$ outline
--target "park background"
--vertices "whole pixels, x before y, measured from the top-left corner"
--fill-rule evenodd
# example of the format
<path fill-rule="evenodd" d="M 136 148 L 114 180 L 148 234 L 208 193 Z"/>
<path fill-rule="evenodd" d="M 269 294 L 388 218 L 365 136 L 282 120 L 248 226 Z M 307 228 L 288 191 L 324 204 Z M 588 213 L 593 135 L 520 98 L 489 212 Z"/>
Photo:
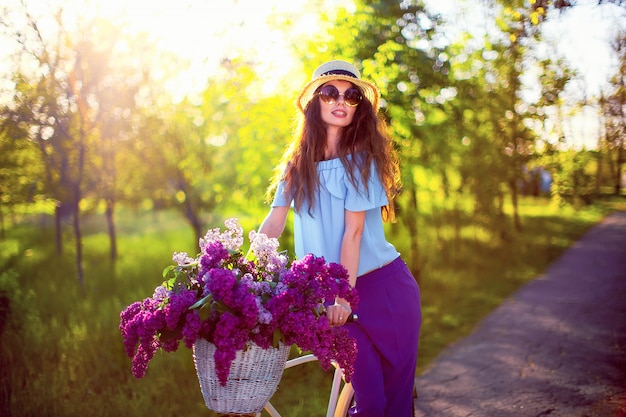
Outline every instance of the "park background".
<path fill-rule="evenodd" d="M 536 277 L 576 239 L 612 209 L 625 209 L 623 188 L 626 39 L 624 2 L 615 0 L 387 1 L 348 0 L 252 1 L 30 1 L 10 0 L 0 4 L 0 267 L 0 415 L 4 416 L 212 415 L 204 406 L 189 350 L 157 356 L 144 379 L 133 379 L 118 331 L 119 313 L 127 304 L 151 295 L 174 251 L 196 252 L 198 237 L 230 217 L 238 217 L 246 230 L 257 229 L 266 212 L 265 190 L 296 123 L 294 101 L 299 89 L 320 62 L 338 57 L 352 61 L 381 88 L 384 113 L 402 160 L 403 190 L 397 200 L 398 222 L 386 226 L 389 238 L 403 254 L 422 289 L 424 319 L 418 373 L 447 345 L 470 333 L 477 322 L 525 282 Z M 276 399 L 289 416 L 323 415 L 330 378 L 313 364 L 302 371 L 286 373 Z M 293 248 L 290 227 L 280 241 L 285 249 Z"/>

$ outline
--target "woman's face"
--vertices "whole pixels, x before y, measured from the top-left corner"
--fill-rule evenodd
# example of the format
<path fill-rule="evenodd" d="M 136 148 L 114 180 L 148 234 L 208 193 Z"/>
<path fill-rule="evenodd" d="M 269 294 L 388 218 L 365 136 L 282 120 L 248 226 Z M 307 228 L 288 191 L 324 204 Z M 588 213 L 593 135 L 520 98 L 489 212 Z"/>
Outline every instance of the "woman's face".
<path fill-rule="evenodd" d="M 321 97 L 317 97 L 320 103 L 321 120 L 329 127 L 337 127 L 342 128 L 348 126 L 352 121 L 357 108 L 356 106 L 350 106 L 346 104 L 344 94 L 347 90 L 354 87 L 353 84 L 347 81 L 339 80 L 333 80 L 324 84 L 324 86 L 333 86 L 338 90 L 339 94 L 338 98 L 331 104 L 327 103 Z"/>

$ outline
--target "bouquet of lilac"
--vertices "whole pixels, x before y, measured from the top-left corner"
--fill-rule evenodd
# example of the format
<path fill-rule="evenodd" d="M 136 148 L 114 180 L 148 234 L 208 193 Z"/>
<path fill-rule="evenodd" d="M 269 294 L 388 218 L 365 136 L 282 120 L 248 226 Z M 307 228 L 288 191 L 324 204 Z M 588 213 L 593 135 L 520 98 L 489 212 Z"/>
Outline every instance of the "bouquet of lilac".
<path fill-rule="evenodd" d="M 197 339 L 203 338 L 216 346 L 215 359 L 217 377 L 222 385 L 226 384 L 231 364 L 239 350 L 245 350 L 248 343 L 253 342 L 262 348 L 277 347 L 279 343 L 297 346 L 316 355 L 323 369 L 329 369 L 333 360 L 344 370 L 346 380 L 350 382 L 356 351 L 355 342 L 343 328 L 330 326 L 323 312 L 324 303 L 339 297 L 346 299 L 354 308 L 359 300 L 356 292 L 349 284 L 346 268 L 336 263 L 328 263 L 321 257 L 310 255 L 290 263 L 286 255 L 278 252 L 279 241 L 251 230 L 249 235 L 251 256 L 244 256 L 240 249 L 243 244 L 243 229 L 235 218 L 225 221 L 226 230 L 210 229 L 200 241 L 200 254 L 194 259 L 183 253 L 175 253 L 173 259 L 175 263 L 164 270 L 163 275 L 166 280 L 156 288 L 152 297 L 133 303 L 120 313 L 120 327 L 127 355 L 132 358 L 132 372 L 137 379 L 145 376 L 149 362 L 159 348 L 167 352 L 177 351 L 181 339 L 190 350 Z"/>

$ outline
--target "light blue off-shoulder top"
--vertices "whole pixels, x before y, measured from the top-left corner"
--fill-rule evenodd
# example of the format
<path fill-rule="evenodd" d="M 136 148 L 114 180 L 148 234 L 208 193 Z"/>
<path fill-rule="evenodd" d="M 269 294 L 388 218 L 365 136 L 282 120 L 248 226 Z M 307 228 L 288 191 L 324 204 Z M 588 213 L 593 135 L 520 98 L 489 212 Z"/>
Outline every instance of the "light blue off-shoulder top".
<path fill-rule="evenodd" d="M 361 245 L 358 270 L 358 276 L 379 268 L 395 259 L 400 255 L 393 245 L 386 241 L 382 220 L 381 207 L 389 203 L 386 194 L 374 164 L 372 164 L 367 193 L 361 178 L 356 187 L 352 184 L 340 158 L 317 162 L 317 169 L 320 181 L 320 187 L 313 206 L 308 211 L 308 203 L 304 203 L 299 211 L 294 213 L 294 232 L 296 257 L 301 258 L 309 253 L 324 257 L 327 262 L 340 262 L 341 244 L 345 227 L 345 209 L 353 212 L 366 211 Z M 291 200 L 285 197 L 284 183 L 280 181 L 271 207 L 294 205 Z"/>

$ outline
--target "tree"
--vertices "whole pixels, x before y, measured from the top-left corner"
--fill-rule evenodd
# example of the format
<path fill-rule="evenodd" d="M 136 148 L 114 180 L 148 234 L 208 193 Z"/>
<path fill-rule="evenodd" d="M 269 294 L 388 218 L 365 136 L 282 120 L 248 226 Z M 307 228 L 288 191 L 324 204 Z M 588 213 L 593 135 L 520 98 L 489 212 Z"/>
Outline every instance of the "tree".
<path fill-rule="evenodd" d="M 219 206 L 224 206 L 232 198 L 242 198 L 240 187 L 247 181 L 235 182 L 242 164 L 248 163 L 243 157 L 259 148 L 243 149 L 241 132 L 245 132 L 244 126 L 251 122 L 249 117 L 255 104 L 246 94 L 246 90 L 256 77 L 247 62 L 224 61 L 220 75 L 207 80 L 207 85 L 199 97 L 186 99 L 175 105 L 162 105 L 145 114 L 137 128 L 138 134 L 134 145 L 143 156 L 149 169 L 141 172 L 145 192 L 154 201 L 155 207 L 172 205 L 180 209 L 198 239 L 203 236 L 206 223 L 205 214 L 215 215 Z"/>
<path fill-rule="evenodd" d="M 532 160 L 537 157 L 536 150 L 537 133 L 531 129 L 529 121 L 533 119 L 545 120 L 545 107 L 554 106 L 560 112 L 560 96 L 573 75 L 561 60 L 541 59 L 536 52 L 536 47 L 541 41 L 540 25 L 547 17 L 548 7 L 554 7 L 562 10 L 570 5 L 565 1 L 539 1 L 531 1 L 529 8 L 525 8 L 523 2 L 509 1 L 499 2 L 504 4 L 496 21 L 499 28 L 506 37 L 497 42 L 497 51 L 495 79 L 499 82 L 494 86 L 496 92 L 495 99 L 497 104 L 492 113 L 496 118 L 493 122 L 496 127 L 498 146 L 503 157 L 502 161 L 503 175 L 512 201 L 514 226 L 517 230 L 521 230 L 518 203 L 520 185 L 527 181 L 527 171 Z M 538 103 L 530 103 L 522 96 L 526 87 L 522 81 L 522 75 L 532 67 L 539 69 L 542 93 Z"/>
<path fill-rule="evenodd" d="M 27 140 L 28 134 L 24 129 L 14 124 L 5 123 L 0 119 L 0 237 L 5 238 L 5 214 L 12 212 L 16 206 L 32 203 L 36 198 L 37 194 L 41 192 L 41 184 L 39 180 L 42 176 L 43 172 L 36 148 L 33 143 Z"/>
<path fill-rule="evenodd" d="M 265 193 L 275 169 L 279 163 L 283 153 L 291 138 L 294 110 L 293 101 L 285 99 L 284 94 L 266 97 L 261 97 L 251 102 L 251 106 L 240 117 L 246 121 L 239 125 L 223 146 L 224 158 L 223 169 L 230 170 L 231 174 L 224 178 L 224 187 L 229 191 L 225 202 L 226 206 L 235 207 L 237 212 L 248 215 L 257 216 L 265 198 Z"/>
<path fill-rule="evenodd" d="M 120 133 L 119 126 L 112 131 L 120 107 L 112 106 L 112 100 L 120 103 L 122 116 L 132 106 L 133 88 L 130 81 L 133 77 L 124 77 L 124 73 L 116 73 L 110 65 L 117 39 L 115 27 L 97 20 L 84 19 L 74 33 L 64 25 L 63 10 L 59 9 L 55 17 L 55 38 L 46 38 L 40 30 L 39 21 L 29 13 L 27 6 L 23 4 L 23 13 L 27 23 L 26 27 L 12 26 L 12 38 L 22 49 L 14 77 L 15 93 L 12 101 L 2 109 L 4 132 L 15 132 L 20 129 L 29 134 L 24 138 L 37 146 L 44 169 L 45 194 L 57 202 L 55 214 L 57 252 L 62 253 L 61 226 L 65 218 L 70 217 L 74 234 L 77 276 L 80 285 L 84 290 L 84 275 L 82 263 L 82 234 L 80 218 L 80 204 L 87 190 L 92 191 L 106 177 L 101 169 L 97 174 L 95 167 L 106 167 L 110 157 L 106 154 L 113 148 L 101 145 L 101 134 L 108 135 L 107 139 Z M 101 156 L 100 163 L 96 162 L 97 153 Z"/>
<path fill-rule="evenodd" d="M 513 168 L 511 161 L 515 154 L 509 138 L 509 131 L 515 129 L 514 115 L 515 85 L 509 84 L 510 70 L 506 57 L 507 45 L 493 44 L 485 40 L 484 48 L 468 48 L 463 45 L 454 46 L 460 49 L 461 59 L 454 59 L 451 70 L 458 96 L 449 105 L 455 125 L 458 160 L 457 167 L 461 177 L 460 189 L 469 191 L 474 199 L 474 221 L 498 231 L 501 236 L 505 236 L 507 229 L 503 209 L 503 188 L 508 186 Z"/>
<path fill-rule="evenodd" d="M 123 40 L 132 46 L 131 50 L 117 47 L 121 44 L 119 34 L 122 29 L 106 21 L 98 21 L 99 30 L 93 34 L 92 42 L 102 47 L 98 50 L 86 50 L 92 55 L 86 60 L 98 64 L 97 69 L 103 73 L 94 80 L 90 93 L 90 98 L 96 107 L 92 115 L 95 135 L 94 145 L 90 151 L 89 172 L 86 187 L 93 200 L 105 200 L 105 215 L 110 245 L 110 258 L 113 262 L 117 257 L 115 212 L 118 201 L 131 201 L 140 188 L 134 179 L 134 172 L 130 168 L 144 163 L 141 154 L 132 154 L 132 142 L 136 135 L 136 126 L 141 115 L 137 101 L 140 89 L 150 89 L 151 78 L 149 60 L 157 52 L 140 37 Z M 142 50 L 142 59 L 136 59 L 133 50 Z"/>
<path fill-rule="evenodd" d="M 604 144 L 609 154 L 609 159 L 611 162 L 614 195 L 620 195 L 621 191 L 622 173 L 623 165 L 626 160 L 625 154 L 626 118 L 624 111 L 626 104 L 626 33 L 619 33 L 611 44 L 618 58 L 618 67 L 617 71 L 611 80 L 611 85 L 613 92 L 605 99 L 601 103 L 604 118 L 605 130 Z"/>
<path fill-rule="evenodd" d="M 78 280 L 82 288 L 84 280 L 82 266 L 82 249 L 81 234 L 78 210 L 82 191 L 81 186 L 85 163 L 85 155 L 89 128 L 86 123 L 86 104 L 81 94 L 82 82 L 80 78 L 82 61 L 80 55 L 71 53 L 66 47 L 68 38 L 62 29 L 58 31 L 55 43 L 47 44 L 36 21 L 25 8 L 24 13 L 27 19 L 29 36 L 17 31 L 13 37 L 22 47 L 23 56 L 27 58 L 30 65 L 38 69 L 39 76 L 31 76 L 23 71 L 18 71 L 14 77 L 15 93 L 13 101 L 3 109 L 4 131 L 14 131 L 14 126 L 23 126 L 23 130 L 28 132 L 30 140 L 38 146 L 45 169 L 45 187 L 47 194 L 57 201 L 55 214 L 57 252 L 62 253 L 61 222 L 66 217 L 72 217 L 76 246 L 76 253 Z M 55 18 L 61 29 L 61 11 Z"/>

